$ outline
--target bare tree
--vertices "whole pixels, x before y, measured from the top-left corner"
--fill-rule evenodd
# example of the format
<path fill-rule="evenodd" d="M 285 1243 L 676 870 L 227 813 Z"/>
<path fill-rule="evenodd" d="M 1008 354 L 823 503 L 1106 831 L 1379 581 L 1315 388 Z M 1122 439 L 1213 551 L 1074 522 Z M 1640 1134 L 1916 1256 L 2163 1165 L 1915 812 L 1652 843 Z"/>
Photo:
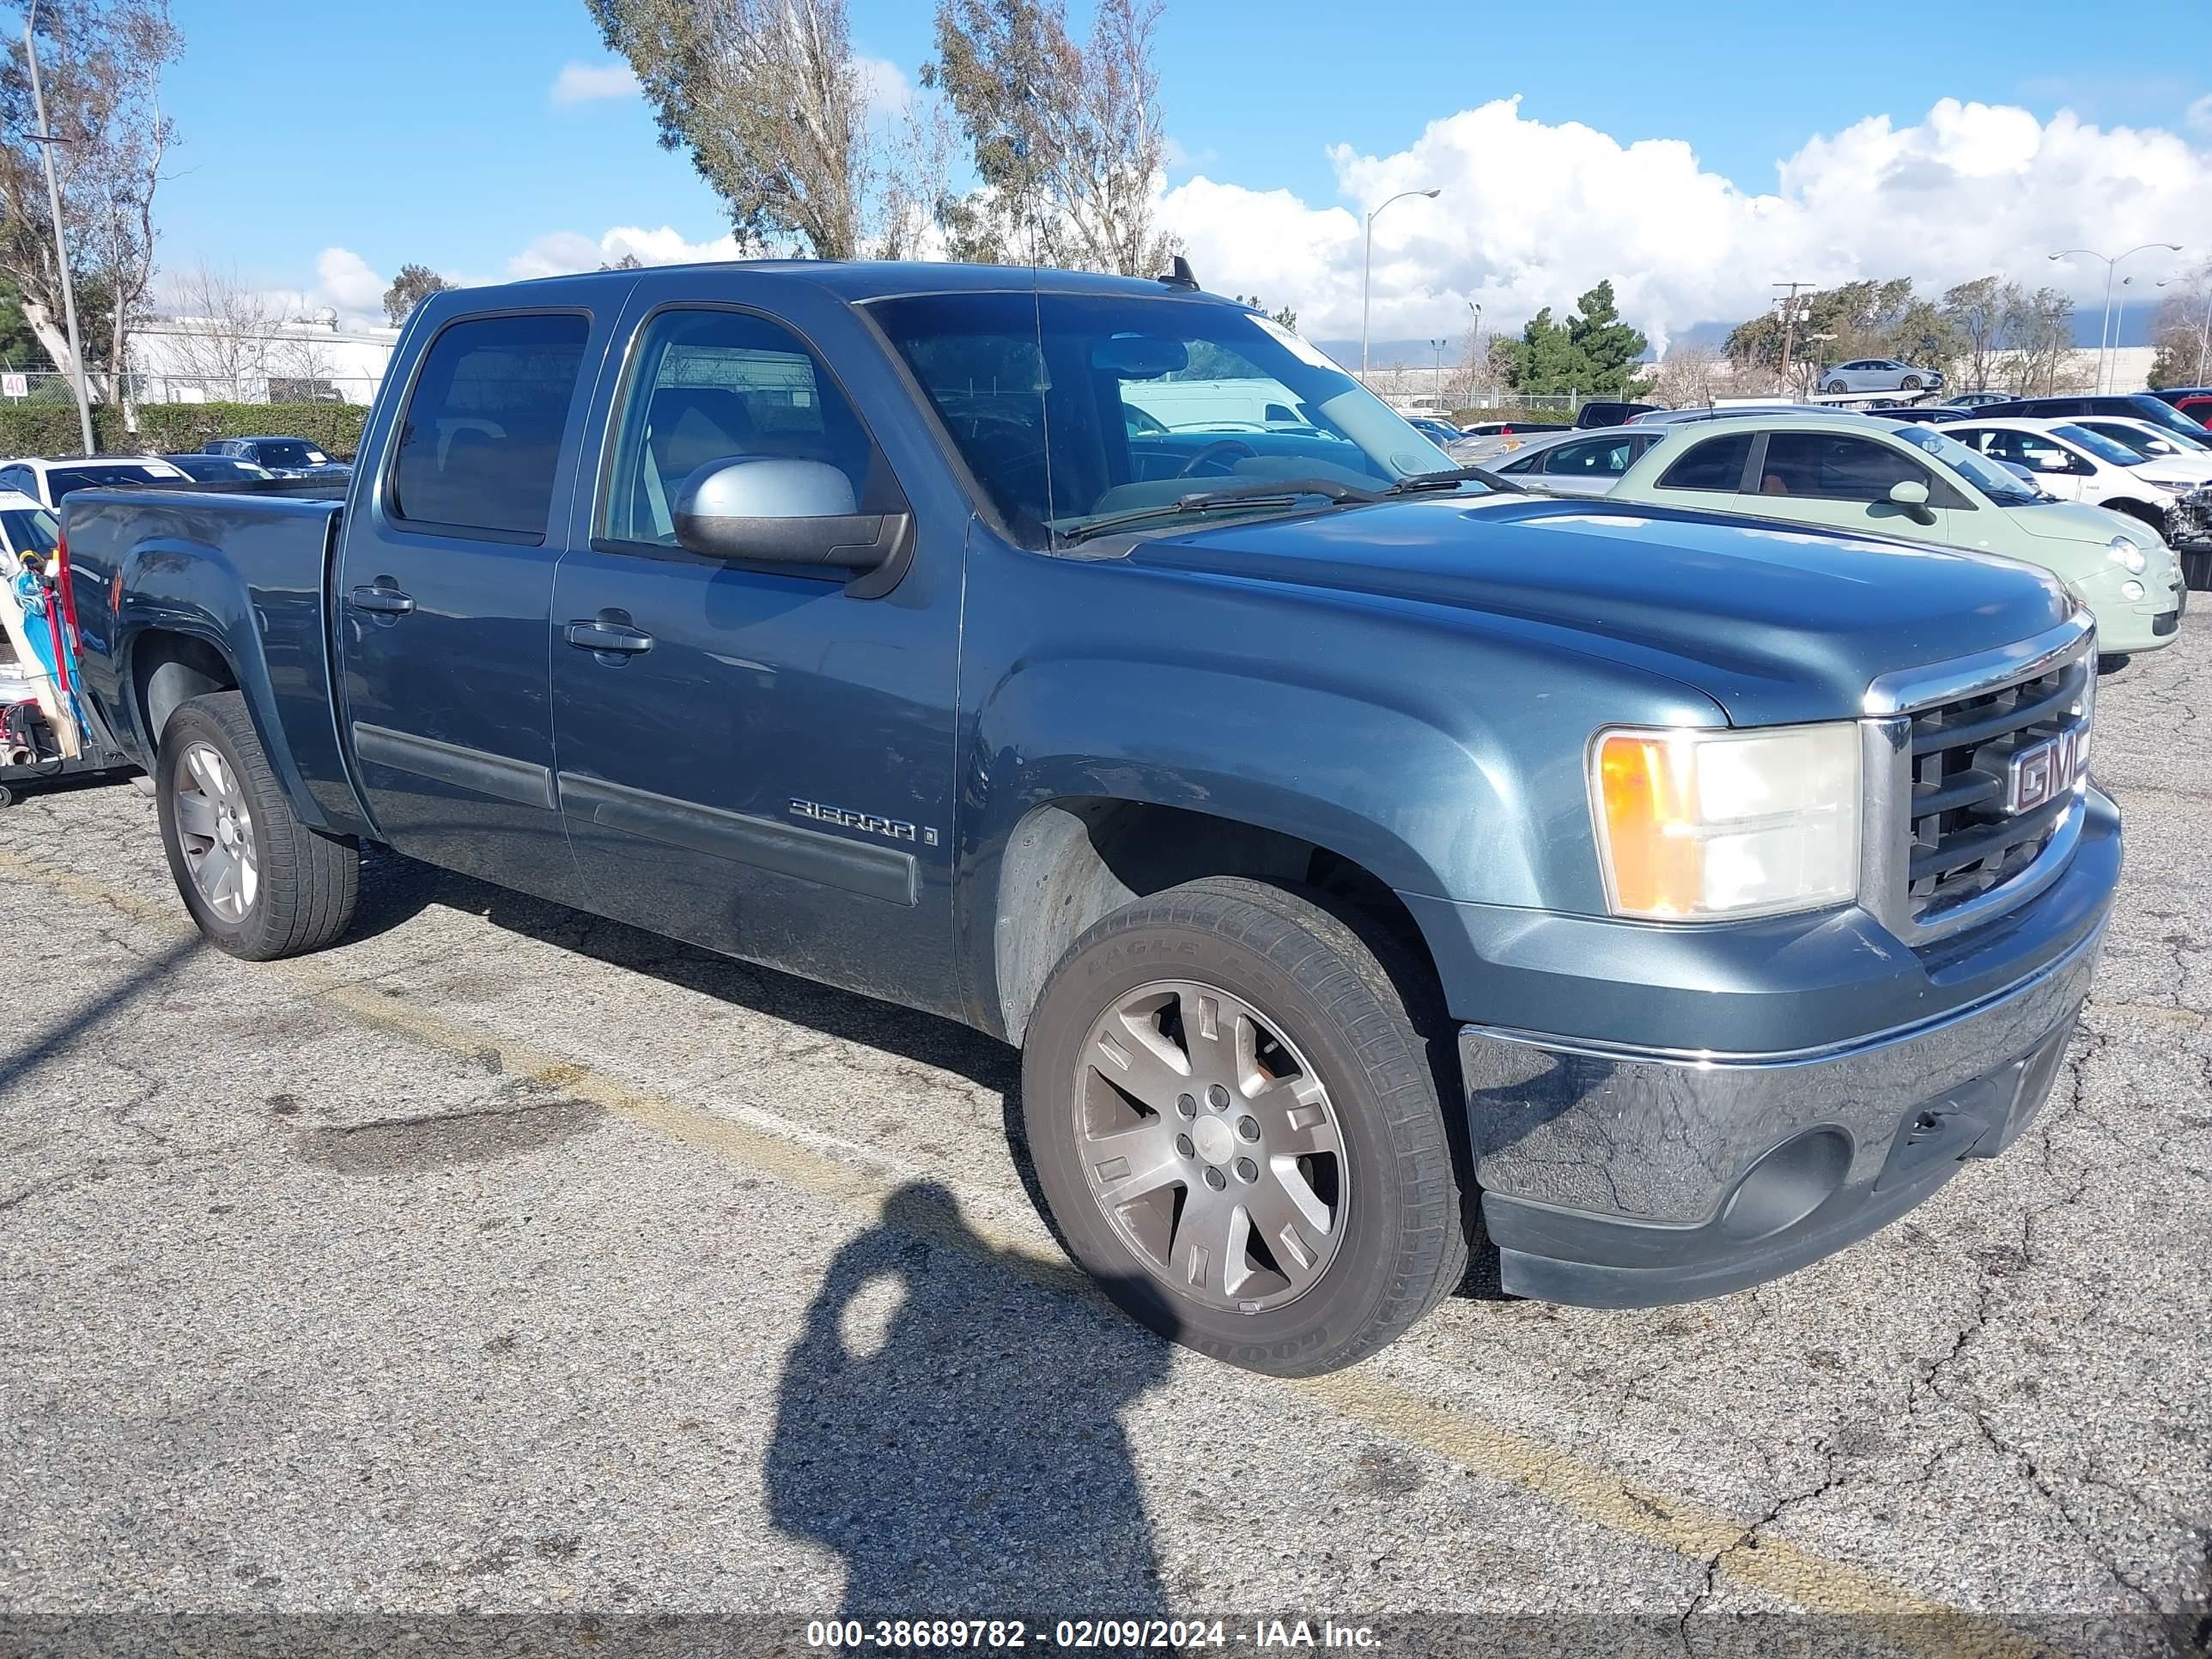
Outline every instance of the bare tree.
<path fill-rule="evenodd" d="M 2008 318 L 2023 303 L 2018 284 L 2003 283 L 1990 275 L 1952 287 L 1942 296 L 1942 312 L 1954 328 L 1960 343 L 1960 365 L 1970 390 L 1987 390 L 1997 367 Z"/>
<path fill-rule="evenodd" d="M 936 21 L 937 60 L 924 70 L 925 83 L 942 88 L 969 140 L 982 191 L 954 206 L 947 218 L 955 244 L 971 257 L 1048 260 L 1124 275 L 1156 275 L 1181 246 L 1155 224 L 1155 204 L 1167 144 L 1152 51 L 1163 0 L 1099 0 L 1087 46 L 1070 35 L 1063 0 L 940 0 Z"/>
<path fill-rule="evenodd" d="M 153 204 L 164 159 L 176 136 L 160 104 L 160 76 L 182 48 L 164 0 L 42 0 L 36 15 L 40 71 L 75 278 L 85 299 L 81 334 L 88 370 L 104 366 L 105 382 L 92 381 L 94 394 L 127 401 L 131 337 L 155 272 Z M 62 283 L 54 262 L 52 220 L 23 46 L 17 40 L 0 70 L 0 267 L 22 291 L 25 321 L 59 369 L 73 368 L 62 324 Z"/>
<path fill-rule="evenodd" d="M 2045 288 L 2029 295 L 2014 286 L 2009 291 L 2002 337 L 2002 351 L 1997 363 L 2002 377 L 2012 389 L 2023 395 L 2045 395 L 2071 388 L 2079 374 L 2073 335 L 2073 303 L 2063 291 Z"/>
<path fill-rule="evenodd" d="M 608 46 L 629 62 L 656 111 L 662 146 L 689 150 L 702 179 L 722 198 L 740 240 L 757 246 L 773 233 L 796 236 L 819 258 L 851 258 L 861 251 L 864 207 L 872 180 L 865 83 L 852 52 L 845 0 L 587 0 Z"/>
<path fill-rule="evenodd" d="M 204 264 L 171 284 L 171 304 L 176 314 L 147 328 L 167 337 L 167 357 L 174 377 L 196 383 L 210 400 L 246 401 L 257 398 L 270 371 L 273 345 L 283 313 L 269 297 L 232 274 L 223 274 Z"/>
<path fill-rule="evenodd" d="M 1717 397 L 1729 395 L 1734 385 L 1728 359 L 1721 350 L 1708 345 L 1686 343 L 1671 345 L 1660 362 L 1651 392 L 1656 400 L 1671 407 L 1684 408 L 1711 404 Z"/>
<path fill-rule="evenodd" d="M 2148 378 L 2150 386 L 2202 385 L 2212 369 L 2212 262 L 2208 262 L 2174 285 L 2162 300 L 2157 314 L 2154 337 L 2156 349 Z"/>

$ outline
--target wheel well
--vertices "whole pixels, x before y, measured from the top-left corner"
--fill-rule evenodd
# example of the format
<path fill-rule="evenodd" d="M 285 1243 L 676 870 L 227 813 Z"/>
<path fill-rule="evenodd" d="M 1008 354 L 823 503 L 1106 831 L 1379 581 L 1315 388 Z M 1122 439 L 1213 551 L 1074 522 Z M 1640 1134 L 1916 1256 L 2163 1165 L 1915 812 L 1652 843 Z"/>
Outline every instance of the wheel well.
<path fill-rule="evenodd" d="M 2117 499 L 2101 504 L 2108 510 L 2122 513 L 2157 527 L 2162 524 L 2162 516 L 2154 507 L 2137 501 Z"/>
<path fill-rule="evenodd" d="M 203 641 L 180 634 L 156 630 L 140 638 L 131 655 L 133 692 L 140 727 L 149 750 L 157 749 L 161 733 L 171 714 L 181 703 L 207 693 L 238 688 L 237 677 L 220 652 Z M 150 766 L 154 756 L 150 752 L 145 757 Z"/>
<path fill-rule="evenodd" d="M 1046 980 L 1074 942 L 1092 924 L 1131 900 L 1206 877 L 1231 875 L 1310 886 L 1329 896 L 1331 908 L 1413 954 L 1421 970 L 1434 975 L 1433 962 L 1415 921 L 1391 888 L 1360 865 L 1296 836 L 1189 810 L 1101 798 L 1061 799 L 1034 808 L 1015 829 L 1001 866 L 996 918 L 995 957 L 1000 1009 L 1007 1040 L 1018 1045 Z"/>

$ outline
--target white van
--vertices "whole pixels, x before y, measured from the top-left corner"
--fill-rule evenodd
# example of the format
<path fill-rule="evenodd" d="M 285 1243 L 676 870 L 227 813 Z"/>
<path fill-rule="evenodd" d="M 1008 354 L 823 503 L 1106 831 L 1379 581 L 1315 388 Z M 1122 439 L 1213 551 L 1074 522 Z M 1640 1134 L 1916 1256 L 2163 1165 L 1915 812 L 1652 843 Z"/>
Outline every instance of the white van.
<path fill-rule="evenodd" d="M 1287 388 L 1270 378 L 1219 380 L 1130 379 L 1121 388 L 1125 410 L 1140 413 L 1169 431 L 1207 430 L 1232 431 L 1302 430 L 1321 425 Z"/>

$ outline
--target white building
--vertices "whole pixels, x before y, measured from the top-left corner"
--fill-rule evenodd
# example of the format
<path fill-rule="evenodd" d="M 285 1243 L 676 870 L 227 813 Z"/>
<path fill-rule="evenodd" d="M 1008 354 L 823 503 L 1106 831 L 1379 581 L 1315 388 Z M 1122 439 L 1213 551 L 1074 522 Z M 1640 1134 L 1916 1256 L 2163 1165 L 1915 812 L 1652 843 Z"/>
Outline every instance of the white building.
<path fill-rule="evenodd" d="M 333 313 L 317 318 L 233 319 L 177 316 L 149 318 L 132 337 L 132 357 L 141 377 L 141 402 L 340 402 L 365 404 L 372 400 L 386 371 L 399 331 L 396 327 L 343 327 Z"/>

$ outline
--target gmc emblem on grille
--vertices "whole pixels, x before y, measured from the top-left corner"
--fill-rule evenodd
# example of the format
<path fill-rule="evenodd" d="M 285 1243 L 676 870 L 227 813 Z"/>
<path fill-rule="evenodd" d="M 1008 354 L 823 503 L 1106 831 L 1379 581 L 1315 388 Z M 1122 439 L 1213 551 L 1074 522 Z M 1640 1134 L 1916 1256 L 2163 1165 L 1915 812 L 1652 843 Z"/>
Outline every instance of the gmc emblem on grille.
<path fill-rule="evenodd" d="M 2083 731 L 2078 726 L 2014 752 L 2008 760 L 2005 805 L 2007 814 L 2021 814 L 2042 806 L 2070 789 L 2080 769 Z"/>

